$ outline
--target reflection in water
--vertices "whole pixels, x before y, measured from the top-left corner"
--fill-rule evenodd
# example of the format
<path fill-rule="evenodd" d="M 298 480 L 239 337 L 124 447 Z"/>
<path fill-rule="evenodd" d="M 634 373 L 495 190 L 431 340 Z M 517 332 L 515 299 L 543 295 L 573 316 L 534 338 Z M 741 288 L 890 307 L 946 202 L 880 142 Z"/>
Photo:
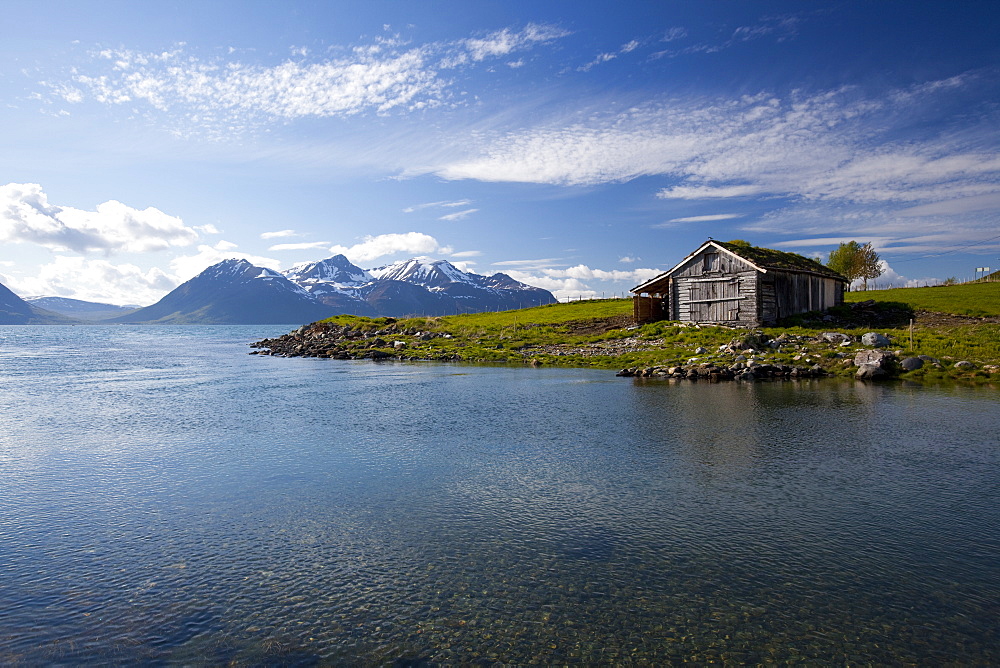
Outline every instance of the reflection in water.
<path fill-rule="evenodd" d="M 611 662 L 997 663 L 998 451 L 996 393 L 962 388 L 916 388 L 821 381 L 738 384 L 676 383 L 616 379 L 607 372 L 265 359 L 245 356 L 245 343 L 272 332 L 196 327 L 166 328 L 17 328 L 1 328 L 0 501 L 0 664 L 71 662 L 293 664 Z"/>

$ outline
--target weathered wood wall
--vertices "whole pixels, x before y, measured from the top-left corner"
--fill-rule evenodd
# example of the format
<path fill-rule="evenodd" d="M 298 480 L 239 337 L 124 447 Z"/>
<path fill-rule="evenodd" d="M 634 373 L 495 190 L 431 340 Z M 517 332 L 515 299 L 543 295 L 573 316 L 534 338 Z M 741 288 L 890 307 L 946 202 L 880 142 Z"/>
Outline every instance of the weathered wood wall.
<path fill-rule="evenodd" d="M 633 313 L 635 324 L 641 324 L 658 321 L 667 318 L 667 310 L 665 307 L 665 299 L 657 297 L 645 296 L 633 296 Z"/>
<path fill-rule="evenodd" d="M 812 274 L 771 268 L 763 273 L 743 259 L 710 247 L 693 256 L 670 272 L 668 276 L 647 285 L 643 294 L 634 298 L 634 312 L 637 322 L 649 322 L 664 318 L 681 321 L 713 323 L 741 326 L 757 326 L 775 323 L 778 319 L 799 313 L 824 309 L 843 303 L 844 283 L 836 279 Z"/>
<path fill-rule="evenodd" d="M 835 279 L 822 276 L 770 270 L 763 278 L 761 313 L 763 323 L 771 323 L 794 314 L 823 310 L 843 303 L 843 283 Z"/>
<path fill-rule="evenodd" d="M 674 272 L 670 315 L 672 319 L 684 321 L 754 325 L 758 322 L 757 272 L 750 264 L 728 254 L 709 251 L 694 256 Z"/>

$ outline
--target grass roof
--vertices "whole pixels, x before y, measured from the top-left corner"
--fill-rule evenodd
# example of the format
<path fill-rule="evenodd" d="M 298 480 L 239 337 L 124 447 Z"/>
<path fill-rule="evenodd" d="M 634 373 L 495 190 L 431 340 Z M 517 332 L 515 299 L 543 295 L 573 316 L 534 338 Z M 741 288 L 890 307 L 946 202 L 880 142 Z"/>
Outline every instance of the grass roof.
<path fill-rule="evenodd" d="M 794 253 L 736 243 L 714 241 L 718 245 L 761 268 L 810 272 L 842 279 L 846 281 L 845 277 L 813 259 Z"/>

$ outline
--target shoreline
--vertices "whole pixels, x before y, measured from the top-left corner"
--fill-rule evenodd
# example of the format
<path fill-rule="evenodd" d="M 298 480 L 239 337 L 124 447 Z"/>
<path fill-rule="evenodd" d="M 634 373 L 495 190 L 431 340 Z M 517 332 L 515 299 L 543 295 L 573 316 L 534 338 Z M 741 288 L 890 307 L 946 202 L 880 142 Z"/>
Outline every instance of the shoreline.
<path fill-rule="evenodd" d="M 453 317 L 401 319 L 340 316 L 302 326 L 282 336 L 253 342 L 251 355 L 352 360 L 521 364 L 525 365 L 609 369 L 621 377 L 700 380 L 711 382 L 836 377 L 852 377 L 862 380 L 911 380 L 988 382 L 1000 379 L 1000 366 L 919 354 L 903 349 L 890 336 L 874 331 L 859 334 L 833 330 L 801 334 L 787 330 L 752 330 L 665 322 L 643 327 L 632 326 L 620 317 L 567 322 L 561 329 L 529 321 L 498 332 L 466 331 L 454 326 Z M 518 311 L 494 314 L 516 320 Z M 547 329 L 543 337 L 531 336 L 538 329 Z M 589 340 L 561 341 L 580 335 Z M 517 328 L 529 334 L 517 336 Z"/>

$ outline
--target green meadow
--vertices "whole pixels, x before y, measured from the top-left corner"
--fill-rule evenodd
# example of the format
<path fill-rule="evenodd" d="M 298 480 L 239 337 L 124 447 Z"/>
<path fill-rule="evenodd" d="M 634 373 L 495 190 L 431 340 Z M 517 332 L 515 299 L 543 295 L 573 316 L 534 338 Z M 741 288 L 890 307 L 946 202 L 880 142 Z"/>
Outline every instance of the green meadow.
<path fill-rule="evenodd" d="M 323 321 L 373 333 L 393 331 L 384 337 L 387 353 L 400 354 L 392 345 L 396 339 L 405 342 L 404 358 L 436 360 L 449 359 L 482 363 L 508 363 L 610 368 L 682 365 L 692 361 L 724 363 L 733 361 L 718 349 L 748 334 L 747 330 L 664 321 L 637 326 L 631 324 L 632 302 L 628 298 L 571 302 L 505 312 L 397 319 L 338 316 Z M 903 351 L 902 356 L 923 355 L 938 360 L 917 371 L 901 374 L 905 378 L 988 380 L 997 375 L 990 367 L 1000 364 L 1000 283 L 977 283 L 946 287 L 899 289 L 848 293 L 846 305 L 833 310 L 834 321 L 823 320 L 823 314 L 807 314 L 793 318 L 783 326 L 760 329 L 771 339 L 784 335 L 792 341 L 776 350 L 763 350 L 769 364 L 820 365 L 833 375 L 853 375 L 848 361 L 861 344 L 837 347 L 816 338 L 825 331 L 842 332 L 858 339 L 869 330 L 881 333 L 892 339 L 891 349 Z M 863 305 L 866 313 L 875 313 L 871 322 L 851 322 L 851 316 L 859 311 L 849 304 L 872 301 L 876 303 Z M 975 368 L 961 371 L 954 368 L 955 361 L 970 361 Z M 892 314 L 892 318 L 879 318 L 879 312 Z"/>

